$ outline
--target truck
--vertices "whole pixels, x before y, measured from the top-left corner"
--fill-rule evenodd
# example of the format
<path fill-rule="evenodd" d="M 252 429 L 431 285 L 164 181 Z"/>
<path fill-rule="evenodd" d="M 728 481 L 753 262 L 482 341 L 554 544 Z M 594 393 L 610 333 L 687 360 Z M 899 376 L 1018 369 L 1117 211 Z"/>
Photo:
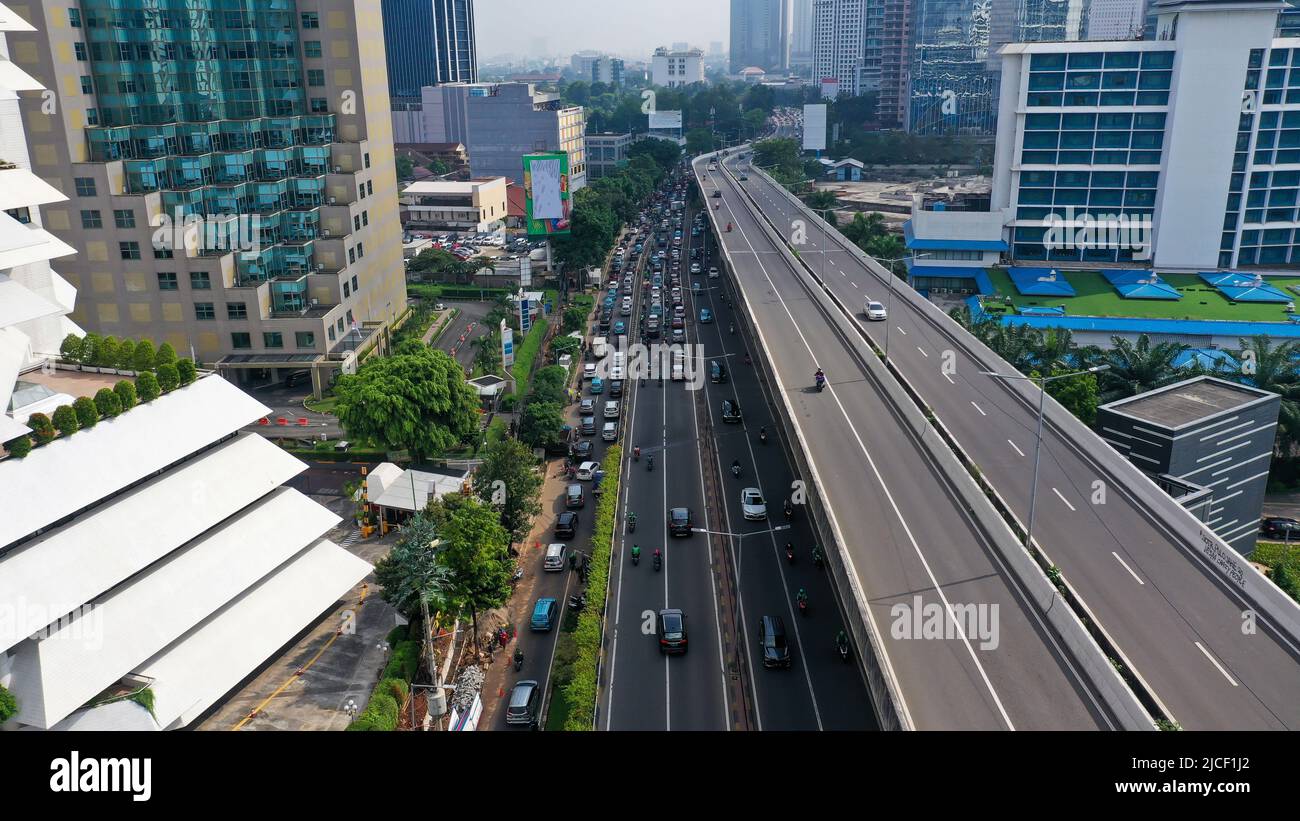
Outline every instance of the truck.
<path fill-rule="evenodd" d="M 602 336 L 593 337 L 591 349 L 596 358 L 602 358 L 606 355 L 608 348 L 607 338 Z"/>

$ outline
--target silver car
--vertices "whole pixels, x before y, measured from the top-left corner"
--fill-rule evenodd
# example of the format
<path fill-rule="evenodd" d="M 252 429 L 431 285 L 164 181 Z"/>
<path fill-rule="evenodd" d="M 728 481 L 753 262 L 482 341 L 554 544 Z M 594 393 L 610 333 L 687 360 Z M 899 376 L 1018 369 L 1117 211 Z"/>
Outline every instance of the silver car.
<path fill-rule="evenodd" d="M 744 519 L 758 521 L 765 520 L 767 516 L 766 503 L 759 489 L 751 487 L 742 490 L 741 495 L 742 510 Z"/>

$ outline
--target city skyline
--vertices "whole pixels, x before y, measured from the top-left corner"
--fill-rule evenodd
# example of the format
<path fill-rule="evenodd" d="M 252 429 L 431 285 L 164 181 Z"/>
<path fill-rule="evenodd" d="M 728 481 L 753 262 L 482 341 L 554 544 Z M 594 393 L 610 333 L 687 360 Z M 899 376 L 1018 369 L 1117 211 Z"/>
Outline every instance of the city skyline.
<path fill-rule="evenodd" d="M 481 24 L 478 32 L 480 64 L 507 54 L 528 58 L 566 56 L 589 48 L 615 54 L 642 55 L 648 60 L 654 49 L 687 39 L 692 45 L 704 48 L 712 41 L 728 42 L 729 4 L 723 0 L 701 3 L 690 0 L 663 0 L 655 5 L 653 14 L 645 14 L 646 7 L 631 0 L 609 0 L 601 5 L 599 14 L 584 16 L 567 16 L 553 6 L 517 0 L 475 0 L 475 15 Z M 535 54 L 539 41 L 545 41 L 545 54 Z M 510 20 L 510 26 L 490 25 L 493 20 Z"/>

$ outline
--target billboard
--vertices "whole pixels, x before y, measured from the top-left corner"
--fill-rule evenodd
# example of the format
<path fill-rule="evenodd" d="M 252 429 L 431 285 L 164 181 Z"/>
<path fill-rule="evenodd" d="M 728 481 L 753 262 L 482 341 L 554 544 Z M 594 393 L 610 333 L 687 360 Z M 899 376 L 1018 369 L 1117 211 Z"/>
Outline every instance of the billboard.
<path fill-rule="evenodd" d="M 571 193 L 569 189 L 569 169 L 567 152 L 548 152 L 523 155 L 523 173 L 528 234 L 534 236 L 555 236 L 569 233 L 570 223 Z"/>
<path fill-rule="evenodd" d="M 503 366 L 507 368 L 511 367 L 514 363 L 513 330 L 509 327 L 503 318 L 500 323 L 500 329 L 501 347 Z"/>
<path fill-rule="evenodd" d="M 821 89 L 821 97 L 824 99 L 837 99 L 839 91 L 839 82 L 837 78 L 823 78 L 820 83 Z"/>
<path fill-rule="evenodd" d="M 648 125 L 649 129 L 663 129 L 680 130 L 683 125 L 682 113 L 680 110 L 672 111 L 662 111 L 657 110 L 648 112 Z"/>
<path fill-rule="evenodd" d="M 821 151 L 826 149 L 827 117 L 827 104 L 805 104 L 803 108 L 803 139 L 802 146 L 803 150 Z"/>

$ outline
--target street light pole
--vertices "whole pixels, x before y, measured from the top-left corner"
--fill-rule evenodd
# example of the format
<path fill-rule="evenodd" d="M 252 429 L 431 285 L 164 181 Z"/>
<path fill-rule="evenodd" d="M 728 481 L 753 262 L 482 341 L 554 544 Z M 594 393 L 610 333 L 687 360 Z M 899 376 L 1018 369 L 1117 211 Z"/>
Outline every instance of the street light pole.
<path fill-rule="evenodd" d="M 1004 380 L 1022 379 L 1037 383 L 1040 390 L 1036 436 L 1034 465 L 1031 483 L 1031 492 L 1024 544 L 1027 548 L 1031 547 L 1036 508 L 1036 492 L 1039 474 L 1046 389 L 1046 383 L 1082 375 L 1098 373 L 1109 369 L 1110 365 L 1099 365 L 1087 369 L 1059 375 L 1034 377 L 1019 374 L 1007 375 L 989 371 L 981 371 L 983 375 Z"/>
<path fill-rule="evenodd" d="M 892 298 L 894 291 L 894 284 L 895 276 L 893 266 L 909 258 L 913 260 L 930 256 L 930 254 L 922 253 L 894 259 L 883 259 L 871 257 L 873 261 L 885 268 L 888 276 L 888 295 L 887 300 L 884 357 L 885 364 L 888 365 L 890 330 L 890 323 L 892 315 Z"/>

